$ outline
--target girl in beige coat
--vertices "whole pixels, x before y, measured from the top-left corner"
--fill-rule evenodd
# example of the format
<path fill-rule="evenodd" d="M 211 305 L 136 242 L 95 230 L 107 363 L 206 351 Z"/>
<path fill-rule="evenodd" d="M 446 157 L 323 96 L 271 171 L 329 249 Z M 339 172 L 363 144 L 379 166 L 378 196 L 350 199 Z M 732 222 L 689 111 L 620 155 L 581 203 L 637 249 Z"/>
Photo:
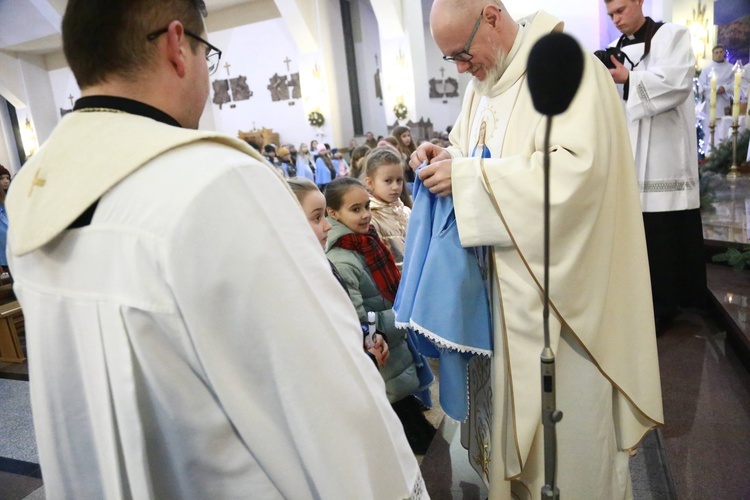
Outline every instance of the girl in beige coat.
<path fill-rule="evenodd" d="M 385 242 L 394 258 L 398 267 L 402 268 L 406 229 L 411 211 L 400 199 L 404 185 L 403 164 L 399 154 L 390 147 L 377 147 L 364 158 L 365 184 L 370 194 L 370 206 L 372 214 L 372 223 L 381 239 Z"/>

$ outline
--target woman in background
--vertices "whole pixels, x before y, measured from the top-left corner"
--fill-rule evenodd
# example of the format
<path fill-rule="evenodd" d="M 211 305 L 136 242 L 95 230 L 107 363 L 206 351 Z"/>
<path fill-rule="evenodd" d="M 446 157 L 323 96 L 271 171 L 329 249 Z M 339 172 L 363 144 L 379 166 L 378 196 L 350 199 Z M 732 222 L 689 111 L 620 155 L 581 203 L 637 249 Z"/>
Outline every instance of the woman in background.
<path fill-rule="evenodd" d="M 414 171 L 408 167 L 408 161 L 412 154 L 417 149 L 413 139 L 409 128 L 405 126 L 397 126 L 392 130 L 392 134 L 395 138 L 397 142 L 397 149 L 404 155 L 406 167 L 404 174 L 407 187 L 409 193 L 411 195 L 414 181 Z"/>

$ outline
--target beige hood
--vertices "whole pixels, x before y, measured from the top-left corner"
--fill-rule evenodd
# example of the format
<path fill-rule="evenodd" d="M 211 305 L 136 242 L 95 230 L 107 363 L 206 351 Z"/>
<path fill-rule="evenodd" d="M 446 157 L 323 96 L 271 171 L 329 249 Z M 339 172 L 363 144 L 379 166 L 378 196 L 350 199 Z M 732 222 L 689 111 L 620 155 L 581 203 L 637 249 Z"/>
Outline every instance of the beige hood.
<path fill-rule="evenodd" d="M 179 128 L 135 115 L 119 112 L 94 112 L 78 111 L 66 115 L 48 140 L 16 176 L 8 193 L 6 204 L 9 217 L 10 251 L 15 255 L 22 255 L 49 243 L 108 190 L 130 174 L 154 158 L 172 149 L 195 141 L 206 140 L 217 142 L 239 150 L 265 164 L 263 157 L 244 142 L 218 133 Z"/>

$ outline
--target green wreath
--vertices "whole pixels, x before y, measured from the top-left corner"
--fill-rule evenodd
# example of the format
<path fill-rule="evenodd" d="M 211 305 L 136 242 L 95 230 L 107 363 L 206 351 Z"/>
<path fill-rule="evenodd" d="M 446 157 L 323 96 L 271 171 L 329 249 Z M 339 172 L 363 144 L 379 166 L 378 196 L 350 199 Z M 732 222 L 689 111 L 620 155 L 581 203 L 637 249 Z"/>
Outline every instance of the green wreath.
<path fill-rule="evenodd" d="M 312 111 L 308 116 L 308 120 L 311 126 L 321 127 L 325 122 L 324 116 L 318 111 Z"/>
<path fill-rule="evenodd" d="M 408 115 L 408 108 L 403 103 L 399 103 L 394 106 L 393 111 L 398 120 L 402 120 L 406 119 Z"/>

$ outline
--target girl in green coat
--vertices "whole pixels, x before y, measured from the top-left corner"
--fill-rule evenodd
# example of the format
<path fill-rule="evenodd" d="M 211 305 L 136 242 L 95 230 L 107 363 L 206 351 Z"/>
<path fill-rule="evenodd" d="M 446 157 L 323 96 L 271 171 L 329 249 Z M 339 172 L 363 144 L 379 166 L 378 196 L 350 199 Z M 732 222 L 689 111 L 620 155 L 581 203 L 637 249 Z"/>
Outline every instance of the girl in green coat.
<path fill-rule="evenodd" d="M 390 356 L 384 367 L 379 370 L 386 384 L 387 395 L 404 426 L 407 438 L 415 453 L 424 453 L 435 433 L 434 429 L 421 412 L 421 403 L 411 395 L 424 391 L 433 379 L 430 369 L 406 330 L 400 330 L 395 327 L 395 316 L 392 308 L 401 275 L 391 254 L 370 223 L 370 197 L 365 187 L 359 180 L 348 177 L 341 177 L 328 184 L 325 194 L 329 221 L 333 227 L 328 234 L 326 253 L 343 278 L 361 322 L 367 322 L 367 312 L 377 312 L 377 330 L 385 334 L 389 346 Z"/>

